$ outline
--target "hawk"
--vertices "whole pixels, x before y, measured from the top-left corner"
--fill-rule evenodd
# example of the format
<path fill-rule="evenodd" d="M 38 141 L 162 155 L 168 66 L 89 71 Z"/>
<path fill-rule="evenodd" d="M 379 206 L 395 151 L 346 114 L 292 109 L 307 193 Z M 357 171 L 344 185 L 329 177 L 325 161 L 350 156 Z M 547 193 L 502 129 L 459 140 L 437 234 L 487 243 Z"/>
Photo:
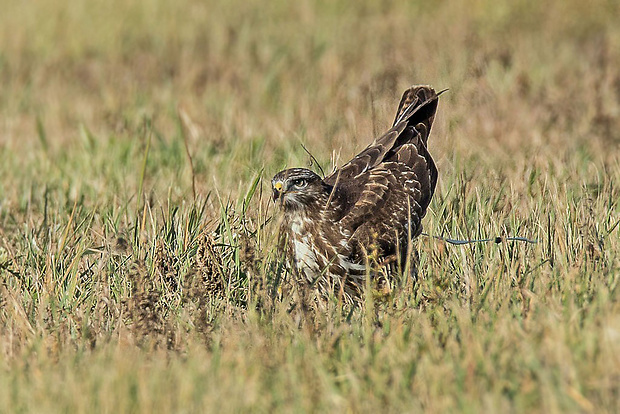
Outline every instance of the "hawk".
<path fill-rule="evenodd" d="M 413 86 L 404 92 L 391 128 L 350 161 L 323 179 L 311 170 L 300 168 L 287 169 L 276 174 L 272 180 L 273 199 L 283 212 L 281 229 L 286 241 L 287 258 L 301 280 L 317 288 L 322 295 L 335 294 L 348 300 L 359 298 L 369 275 L 377 283 L 388 283 L 395 271 L 404 267 L 412 239 L 422 232 L 421 222 L 434 192 L 437 180 L 437 168 L 427 149 L 428 138 L 438 104 L 438 95 L 430 86 Z"/>

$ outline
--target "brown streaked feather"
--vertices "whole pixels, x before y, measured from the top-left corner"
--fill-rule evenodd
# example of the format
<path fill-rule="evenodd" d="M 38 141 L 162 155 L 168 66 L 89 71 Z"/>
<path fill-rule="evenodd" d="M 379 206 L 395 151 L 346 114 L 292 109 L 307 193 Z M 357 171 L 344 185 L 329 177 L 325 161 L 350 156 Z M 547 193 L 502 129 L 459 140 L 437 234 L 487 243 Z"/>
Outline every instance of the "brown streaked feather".
<path fill-rule="evenodd" d="M 394 189 L 393 177 L 389 170 L 381 168 L 376 168 L 362 175 L 356 183 L 361 187 L 354 189 L 359 191 L 356 199 L 347 213 L 340 221 L 342 227 L 352 230 L 351 233 L 357 229 L 376 209 L 383 207 L 385 202 L 388 198 L 389 192 Z"/>
<path fill-rule="evenodd" d="M 425 86 L 415 86 L 405 91 L 397 112 L 396 121 L 401 120 L 384 134 L 376 139 L 365 149 L 350 161 L 324 179 L 327 184 L 334 185 L 338 181 L 343 181 L 353 178 L 374 167 L 397 151 L 399 147 L 411 140 L 416 135 L 411 127 L 420 123 L 425 126 L 425 133 L 421 137 L 421 141 L 426 145 L 438 103 L 438 97 L 432 88 Z M 409 106 L 404 106 L 409 102 Z"/>
<path fill-rule="evenodd" d="M 325 179 L 327 183 L 338 186 L 346 194 L 351 205 L 347 208 L 342 221 L 344 226 L 355 226 L 368 218 L 367 216 L 380 207 L 389 208 L 382 204 L 384 200 L 375 200 L 378 192 L 373 190 L 374 180 L 387 174 L 397 172 L 387 169 L 387 163 L 401 174 L 410 171 L 414 174 L 409 185 L 420 187 L 417 193 L 411 194 L 420 206 L 420 215 L 426 210 L 436 185 L 437 171 L 434 163 L 425 146 L 437 105 L 436 95 L 430 87 L 412 87 L 405 92 L 398 110 L 399 115 L 408 110 L 406 117 L 347 164 Z M 408 194 L 407 183 L 396 181 L 389 192 L 402 191 Z M 412 102 L 409 107 L 402 108 L 408 102 Z M 399 194 L 393 194 L 393 200 Z M 368 206 L 374 203 L 374 209 Z M 385 196 L 385 190 L 380 193 Z"/>
<path fill-rule="evenodd" d="M 387 179 L 388 189 L 379 188 L 372 179 L 367 182 L 358 200 L 341 221 L 342 225 L 354 229 L 354 238 L 363 241 L 368 241 L 374 238 L 393 244 L 395 249 L 397 241 L 396 231 L 400 233 L 400 237 L 406 238 L 410 227 L 414 236 L 418 234 L 421 230 L 420 222 L 430 201 L 430 179 L 426 172 L 399 162 L 389 162 L 382 165 L 380 174 Z M 412 158 L 419 162 L 424 160 L 417 153 L 415 147 L 411 146 Z M 379 174 L 373 169 L 373 177 Z M 386 222 L 389 226 L 383 226 Z"/>
<path fill-rule="evenodd" d="M 356 177 L 374 167 L 384 159 L 385 155 L 392 147 L 404 129 L 405 125 L 402 125 L 401 128 L 394 127 L 364 150 L 350 161 L 324 179 L 325 182 L 334 186 L 338 180 L 340 182 Z"/>
<path fill-rule="evenodd" d="M 413 86 L 406 90 L 403 94 L 397 109 L 395 118 L 392 126 L 396 125 L 406 109 L 412 104 L 416 101 L 420 101 L 420 97 L 418 97 L 417 92 L 421 87 Z M 423 101 L 427 99 L 423 99 Z"/>
<path fill-rule="evenodd" d="M 406 110 L 415 110 L 421 107 L 426 108 L 426 113 L 422 113 L 420 118 L 427 128 L 427 133 L 423 140 L 425 144 L 427 141 L 428 133 L 430 133 L 430 128 L 434 120 L 434 114 L 435 114 L 438 101 L 437 99 L 439 95 L 431 88 L 427 86 L 412 86 L 404 92 L 397 110 L 393 126 L 397 125 L 401 121 L 407 118 Z M 428 106 L 424 105 L 427 102 L 432 105 Z"/>
<path fill-rule="evenodd" d="M 379 278 L 392 273 L 381 270 L 402 261 L 407 253 L 408 241 L 422 232 L 422 219 L 425 215 L 437 182 L 437 168 L 426 146 L 438 104 L 438 94 L 429 86 L 414 86 L 405 91 L 399 105 L 393 126 L 350 161 L 324 179 L 305 169 L 291 169 L 280 172 L 274 178 L 274 200 L 279 199 L 288 210 L 284 226 L 293 244 L 291 253 L 302 278 L 319 287 L 319 291 L 337 291 L 339 285 L 350 296 L 356 296 L 361 292 L 369 261 L 367 253 L 377 251 L 373 259 L 378 266 L 371 273 L 372 278 Z"/>

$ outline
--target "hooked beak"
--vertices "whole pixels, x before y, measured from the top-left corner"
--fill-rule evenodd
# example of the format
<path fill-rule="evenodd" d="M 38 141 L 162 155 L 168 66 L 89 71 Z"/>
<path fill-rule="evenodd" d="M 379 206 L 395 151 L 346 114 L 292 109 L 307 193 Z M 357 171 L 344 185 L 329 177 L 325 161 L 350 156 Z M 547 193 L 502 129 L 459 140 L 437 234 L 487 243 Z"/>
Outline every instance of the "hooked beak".
<path fill-rule="evenodd" d="M 274 203 L 276 201 L 280 198 L 283 188 L 283 183 L 280 181 L 278 181 L 273 184 L 273 195 L 272 195 Z"/>

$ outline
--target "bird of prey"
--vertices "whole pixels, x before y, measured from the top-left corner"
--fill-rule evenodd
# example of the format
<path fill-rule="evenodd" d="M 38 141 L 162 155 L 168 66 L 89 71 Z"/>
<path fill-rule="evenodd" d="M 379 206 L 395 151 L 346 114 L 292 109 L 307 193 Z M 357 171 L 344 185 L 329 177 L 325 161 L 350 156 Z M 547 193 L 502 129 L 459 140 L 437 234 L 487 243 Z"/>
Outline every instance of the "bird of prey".
<path fill-rule="evenodd" d="M 348 301 L 359 299 L 369 275 L 374 283 L 388 284 L 397 270 L 404 268 L 412 239 L 422 232 L 421 222 L 434 192 L 437 180 L 437 168 L 427 149 L 427 142 L 438 104 L 438 95 L 430 86 L 412 86 L 404 92 L 391 128 L 350 161 L 324 179 L 310 170 L 302 168 L 287 169 L 276 174 L 272 180 L 273 199 L 283 212 L 282 225 L 287 257 L 299 280 L 317 288 L 322 296 L 333 294 Z"/>

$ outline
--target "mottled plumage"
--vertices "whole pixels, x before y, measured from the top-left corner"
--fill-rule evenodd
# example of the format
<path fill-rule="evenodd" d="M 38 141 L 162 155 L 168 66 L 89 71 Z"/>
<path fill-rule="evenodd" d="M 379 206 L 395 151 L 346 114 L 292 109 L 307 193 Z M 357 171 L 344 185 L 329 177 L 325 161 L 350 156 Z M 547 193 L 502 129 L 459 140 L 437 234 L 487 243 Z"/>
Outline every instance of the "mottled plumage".
<path fill-rule="evenodd" d="M 404 266 L 410 241 L 422 231 L 421 221 L 433 195 L 437 179 L 437 169 L 427 149 L 428 138 L 438 103 L 438 95 L 429 86 L 414 86 L 405 91 L 399 105 L 393 126 L 350 161 L 324 179 L 310 170 L 299 168 L 288 169 L 276 174 L 272 180 L 273 198 L 283 209 L 282 229 L 287 238 L 287 254 L 301 280 L 315 286 L 324 294 L 335 293 L 349 299 L 358 297 L 364 287 L 366 275 L 370 274 L 378 283 L 389 283 L 391 273 L 400 265 Z"/>

